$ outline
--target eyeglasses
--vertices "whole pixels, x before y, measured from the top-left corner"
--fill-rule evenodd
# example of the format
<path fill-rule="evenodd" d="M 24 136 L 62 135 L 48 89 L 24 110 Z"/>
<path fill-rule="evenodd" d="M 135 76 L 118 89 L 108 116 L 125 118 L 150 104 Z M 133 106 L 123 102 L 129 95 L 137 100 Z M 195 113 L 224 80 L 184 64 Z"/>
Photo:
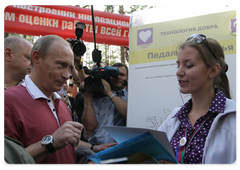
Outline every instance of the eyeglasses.
<path fill-rule="evenodd" d="M 195 42 L 199 44 L 204 42 L 205 43 L 206 43 L 209 49 L 215 58 L 216 60 L 217 58 L 215 55 L 208 42 L 205 35 L 201 34 L 194 34 L 190 36 L 186 39 L 185 43 L 186 42 Z"/>

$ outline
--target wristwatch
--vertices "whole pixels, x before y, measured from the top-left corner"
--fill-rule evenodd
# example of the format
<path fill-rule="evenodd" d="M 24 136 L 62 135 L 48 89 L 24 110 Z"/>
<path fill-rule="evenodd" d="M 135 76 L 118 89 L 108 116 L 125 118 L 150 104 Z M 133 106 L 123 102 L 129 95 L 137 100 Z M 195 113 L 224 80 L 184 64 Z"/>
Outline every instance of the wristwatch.
<path fill-rule="evenodd" d="M 43 137 L 41 143 L 42 145 L 46 147 L 47 150 L 51 153 L 57 152 L 56 151 L 56 150 L 53 146 L 53 137 L 50 135 L 46 135 L 48 136 Z"/>
<path fill-rule="evenodd" d="M 113 97 L 118 96 L 116 95 L 118 94 L 114 93 L 110 96 L 110 100 L 112 100 Z"/>

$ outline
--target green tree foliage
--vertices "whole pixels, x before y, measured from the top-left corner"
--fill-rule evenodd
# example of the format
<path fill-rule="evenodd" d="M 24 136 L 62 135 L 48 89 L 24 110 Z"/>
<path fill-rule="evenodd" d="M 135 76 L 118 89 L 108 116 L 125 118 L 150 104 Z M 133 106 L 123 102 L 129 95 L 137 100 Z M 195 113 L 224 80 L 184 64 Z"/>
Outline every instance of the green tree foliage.
<path fill-rule="evenodd" d="M 114 13 L 114 10 L 116 5 L 105 5 L 105 10 L 103 11 L 107 12 Z"/>
<path fill-rule="evenodd" d="M 120 55 L 119 47 L 114 46 L 110 45 L 107 45 L 103 44 L 105 45 L 99 45 L 100 47 L 101 52 L 102 50 L 102 61 L 106 66 L 111 65 L 117 62 L 117 59 L 118 61 L 120 56 L 119 53 Z M 116 5 L 105 5 L 105 7 L 104 11 L 107 12 L 114 13 L 114 10 Z"/>
<path fill-rule="evenodd" d="M 10 33 L 6 33 L 5 37 L 12 36 L 18 36 L 22 37 L 26 39 L 32 43 L 34 43 L 36 38 L 36 36 L 25 35 L 21 34 Z"/>
<path fill-rule="evenodd" d="M 125 11 L 125 13 L 130 14 L 136 11 L 147 9 L 153 8 L 156 6 L 142 5 L 132 5 L 131 4 L 130 9 L 131 10 Z"/>

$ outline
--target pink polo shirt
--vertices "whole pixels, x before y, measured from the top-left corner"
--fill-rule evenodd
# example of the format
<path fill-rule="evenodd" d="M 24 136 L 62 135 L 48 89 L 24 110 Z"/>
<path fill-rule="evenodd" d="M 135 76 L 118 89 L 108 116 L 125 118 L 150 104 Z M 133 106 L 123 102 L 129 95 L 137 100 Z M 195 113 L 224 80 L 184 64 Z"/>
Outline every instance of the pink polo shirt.
<path fill-rule="evenodd" d="M 22 142 L 23 146 L 26 147 L 39 141 L 46 135 L 51 135 L 55 131 L 63 124 L 67 121 L 71 121 L 72 120 L 70 112 L 66 105 L 60 99 L 55 96 L 54 105 L 55 103 L 56 112 L 59 122 L 59 124 L 50 107 L 48 103 L 49 101 L 46 96 L 38 97 L 31 93 L 31 90 L 34 94 L 37 91 L 32 89 L 33 83 L 29 77 L 25 77 L 25 86 L 22 85 L 10 88 L 4 91 L 5 93 L 4 110 L 5 108 L 4 127 L 5 135 L 13 138 Z M 76 163 L 75 149 L 71 145 L 67 145 L 66 147 L 51 154 L 41 163 L 45 164 L 49 163 L 52 164 L 69 164 Z"/>

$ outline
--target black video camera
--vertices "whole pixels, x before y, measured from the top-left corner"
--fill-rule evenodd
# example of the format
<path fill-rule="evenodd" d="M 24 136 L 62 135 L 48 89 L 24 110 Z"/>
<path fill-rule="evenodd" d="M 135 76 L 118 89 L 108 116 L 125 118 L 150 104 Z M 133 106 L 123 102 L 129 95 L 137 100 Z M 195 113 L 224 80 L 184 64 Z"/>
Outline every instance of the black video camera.
<path fill-rule="evenodd" d="M 85 91 L 90 92 L 98 92 L 103 90 L 102 79 L 104 79 L 109 82 L 110 77 L 117 77 L 119 75 L 119 71 L 118 68 L 114 67 L 107 66 L 105 67 L 98 67 L 91 70 L 85 68 L 85 72 L 86 74 L 90 74 L 90 76 L 86 77 L 84 81 L 85 87 Z"/>
<path fill-rule="evenodd" d="M 82 40 L 79 38 L 82 38 L 83 33 L 83 29 L 84 30 L 86 26 L 85 27 L 85 23 L 79 22 L 76 23 L 75 34 L 77 38 L 75 39 L 73 39 L 69 42 L 71 43 L 73 48 L 73 52 L 74 52 L 76 56 L 82 56 L 86 51 L 86 47 Z"/>
<path fill-rule="evenodd" d="M 104 79 L 109 82 L 110 77 L 118 77 L 119 73 L 119 72 L 118 68 L 114 67 L 107 66 L 105 67 L 100 67 L 101 57 L 101 51 L 96 48 L 96 44 L 95 27 L 94 14 L 93 10 L 93 6 L 91 5 L 92 22 L 93 28 L 93 29 L 94 49 L 92 53 L 92 57 L 94 62 L 96 62 L 97 66 L 98 67 L 91 70 L 90 70 L 86 67 L 84 67 L 84 70 L 86 74 L 91 75 L 84 79 L 84 83 L 85 89 L 82 89 L 80 85 L 80 91 L 83 90 L 89 92 L 94 92 L 94 95 L 101 96 L 102 94 L 103 88 L 102 79 Z"/>

